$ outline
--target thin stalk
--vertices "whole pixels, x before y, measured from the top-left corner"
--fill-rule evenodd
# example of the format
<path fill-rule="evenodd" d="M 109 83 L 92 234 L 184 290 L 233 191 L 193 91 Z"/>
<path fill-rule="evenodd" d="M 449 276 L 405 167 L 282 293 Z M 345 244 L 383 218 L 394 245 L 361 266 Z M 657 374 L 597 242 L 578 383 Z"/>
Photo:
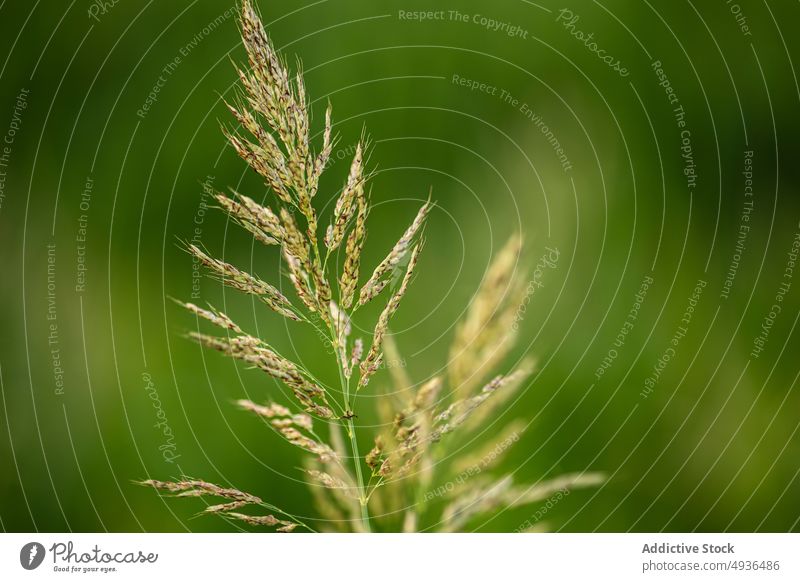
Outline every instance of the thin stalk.
<path fill-rule="evenodd" d="M 369 514 L 367 504 L 368 500 L 367 489 L 364 479 L 361 464 L 361 457 L 359 452 L 354 422 L 352 418 L 348 418 L 342 423 L 348 434 L 350 441 L 357 482 L 359 501 L 361 508 L 361 524 L 362 528 L 366 533 L 371 531 Z M 349 379 L 345 377 L 343 366 L 338 354 L 338 340 L 335 328 L 332 323 L 328 327 L 330 334 L 332 345 L 336 347 L 335 354 L 344 401 L 345 414 L 352 414 L 352 409 L 348 410 L 350 403 L 350 383 Z"/>
<path fill-rule="evenodd" d="M 368 508 L 368 499 L 365 488 L 361 465 L 361 460 L 358 448 L 357 440 L 354 428 L 354 423 L 352 419 L 347 419 L 347 429 L 351 444 L 353 454 L 357 480 L 359 489 L 359 501 L 361 508 L 361 523 L 364 530 L 368 533 L 371 531 L 370 522 L 370 518 Z"/>
<path fill-rule="evenodd" d="M 359 452 L 354 422 L 352 418 L 346 419 L 345 427 L 350 440 L 358 488 L 359 502 L 361 509 L 361 523 L 363 530 L 370 533 L 370 520 L 367 503 L 368 499 L 366 492 L 366 487 L 363 476 L 361 464 L 361 457 Z M 349 404 L 349 380 L 345 378 L 343 370 L 337 355 L 337 365 L 345 401 L 345 407 L 347 408 Z"/>

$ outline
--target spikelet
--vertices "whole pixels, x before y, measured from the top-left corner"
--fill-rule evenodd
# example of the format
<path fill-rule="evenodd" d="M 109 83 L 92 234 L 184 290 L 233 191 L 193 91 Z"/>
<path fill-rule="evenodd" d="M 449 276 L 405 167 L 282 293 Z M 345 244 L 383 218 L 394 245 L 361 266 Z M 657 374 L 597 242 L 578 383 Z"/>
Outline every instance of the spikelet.
<path fill-rule="evenodd" d="M 313 431 L 313 421 L 310 416 L 303 414 L 294 414 L 286 407 L 275 403 L 271 403 L 267 405 L 259 405 L 249 400 L 243 399 L 239 399 L 236 404 L 241 408 L 254 413 L 262 417 L 271 421 L 272 426 L 277 427 L 287 426 L 287 422 L 299 428 L 309 431 Z"/>
<path fill-rule="evenodd" d="M 283 247 L 284 257 L 289 273 L 289 278 L 293 285 L 298 296 L 307 309 L 312 312 L 317 312 L 319 308 L 315 295 L 311 288 L 308 272 L 304 269 L 301 261 L 294 255 L 290 253 L 285 245 Z"/>
<path fill-rule="evenodd" d="M 310 197 L 313 198 L 316 194 L 318 189 L 320 176 L 329 163 L 334 141 L 332 138 L 332 107 L 329 101 L 326 109 L 325 120 L 325 128 L 323 134 L 323 146 L 314 161 L 313 168 L 308 178 L 307 189 Z"/>
<path fill-rule="evenodd" d="M 246 335 L 229 338 L 216 337 L 194 332 L 190 332 L 189 337 L 203 346 L 217 350 L 229 356 L 251 364 L 287 385 L 306 410 L 322 418 L 333 418 L 334 414 L 328 407 L 324 390 L 302 372 L 296 365 L 267 347 L 259 339 Z"/>
<path fill-rule="evenodd" d="M 290 178 L 286 169 L 282 167 L 275 169 L 275 165 L 281 166 L 277 160 L 283 158 L 279 151 L 275 154 L 271 154 L 255 144 L 223 129 L 224 133 L 232 147 L 243 160 L 260 175 L 264 178 L 265 182 L 282 201 L 288 204 L 294 203 L 289 191 L 288 182 Z"/>
<path fill-rule="evenodd" d="M 361 374 L 358 387 L 361 388 L 367 385 L 371 376 L 376 372 L 382 360 L 381 343 L 388 328 L 389 320 L 395 312 L 408 287 L 422 249 L 422 243 L 418 243 L 412 251 L 411 257 L 400 287 L 390 299 L 380 316 L 374 330 L 371 348 L 360 365 Z"/>
<path fill-rule="evenodd" d="M 415 449 L 421 445 L 425 451 L 431 444 L 430 433 L 432 425 L 433 407 L 444 384 L 442 377 L 436 376 L 421 385 L 408 408 L 397 416 L 403 420 L 402 424 L 398 423 L 396 439 L 406 446 Z"/>
<path fill-rule="evenodd" d="M 147 480 L 139 482 L 139 484 L 174 493 L 179 497 L 218 497 L 228 500 L 227 502 L 208 506 L 201 514 L 216 514 L 225 515 L 254 525 L 281 526 L 277 531 L 291 532 L 300 524 L 294 522 L 276 518 L 272 515 L 262 516 L 250 516 L 232 511 L 250 505 L 267 506 L 259 497 L 231 488 L 224 488 L 214 484 L 196 479 L 184 478 L 178 481 L 167 482 L 155 480 Z"/>
<path fill-rule="evenodd" d="M 245 105 L 234 106 L 226 102 L 226 106 L 237 121 L 251 134 L 259 141 L 258 145 L 247 142 L 247 149 L 263 159 L 262 165 L 270 170 L 270 179 L 277 181 L 277 190 L 284 201 L 291 202 L 288 190 L 291 183 L 291 177 L 287 170 L 285 157 L 273 135 L 264 129 L 255 116 Z M 231 135 L 223 126 L 223 132 L 230 140 Z M 234 147 L 238 152 L 240 148 Z"/>
<path fill-rule="evenodd" d="M 188 478 L 184 478 L 178 481 L 167 482 L 155 480 L 146 480 L 139 483 L 140 485 L 153 487 L 160 490 L 165 490 L 175 494 L 180 497 L 195 497 L 210 496 L 219 497 L 233 501 L 242 502 L 248 504 L 259 504 L 263 501 L 254 495 L 231 488 L 224 488 L 209 482 Z"/>
<path fill-rule="evenodd" d="M 357 338 L 353 343 L 353 347 L 351 353 L 349 362 L 344 371 L 345 377 L 349 379 L 352 375 L 354 368 L 358 366 L 363 356 L 363 341 L 361 338 Z"/>
<path fill-rule="evenodd" d="M 324 487 L 314 486 L 309 488 L 311 493 L 313 506 L 321 518 L 327 522 L 328 526 L 322 526 L 322 531 L 337 531 L 341 532 L 346 531 L 346 526 L 349 525 L 343 510 L 336 501 L 335 494 L 336 490 L 332 490 Z"/>
<path fill-rule="evenodd" d="M 207 310 L 199 307 L 191 303 L 184 303 L 176 300 L 177 303 L 196 315 L 213 323 L 218 326 L 235 332 L 242 335 L 244 333 L 227 315 L 212 308 Z"/>
<path fill-rule="evenodd" d="M 430 478 L 432 471 L 432 462 L 430 453 L 432 422 L 431 418 L 433 409 L 444 383 L 443 378 L 436 376 L 425 383 L 419 388 L 410 408 L 410 412 L 407 416 L 414 419 L 417 445 L 420 449 L 418 460 L 422 461 L 422 469 L 419 477 L 424 486 Z"/>
<path fill-rule="evenodd" d="M 224 512 L 225 516 L 241 521 L 250 525 L 259 526 L 271 526 L 281 525 L 275 530 L 279 532 L 286 533 L 294 531 L 298 526 L 298 524 L 290 521 L 278 519 L 273 515 L 259 515 L 257 516 L 244 514 L 236 512 Z"/>
<path fill-rule="evenodd" d="M 310 483 L 310 489 L 315 507 L 323 519 L 327 520 L 328 524 L 338 531 L 345 531 L 364 532 L 360 519 L 360 504 L 357 493 L 358 489 L 350 473 L 339 465 L 332 467 L 328 464 L 327 471 L 334 479 L 338 475 L 345 480 L 347 487 L 343 489 L 320 486 L 315 483 Z M 323 466 L 319 462 L 312 461 L 306 464 L 306 470 L 322 470 Z"/>
<path fill-rule="evenodd" d="M 323 471 L 313 469 L 309 469 L 304 472 L 312 478 L 312 480 L 319 483 L 323 486 L 330 489 L 334 489 L 347 490 L 348 488 L 347 484 L 343 481 Z"/>
<path fill-rule="evenodd" d="M 334 301 L 330 301 L 329 306 L 333 336 L 333 344 L 332 346 L 340 361 L 340 368 L 344 370 L 346 375 L 350 366 L 349 357 L 347 351 L 347 339 L 351 330 L 351 321 L 346 311 L 340 308 Z"/>
<path fill-rule="evenodd" d="M 281 208 L 281 218 L 284 236 L 282 243 L 282 248 L 285 262 L 289 272 L 289 277 L 300 299 L 307 309 L 312 312 L 320 312 L 320 306 L 312 286 L 310 274 L 312 267 L 306 242 L 296 225 L 288 210 Z"/>
<path fill-rule="evenodd" d="M 285 208 L 280 208 L 280 217 L 284 235 L 283 242 L 283 249 L 298 260 L 305 273 L 310 273 L 312 269 L 308 242 L 298 228 L 291 213 Z"/>
<path fill-rule="evenodd" d="M 311 438 L 304 435 L 294 427 L 288 426 L 280 428 L 280 431 L 286 439 L 290 443 L 316 455 L 324 462 L 331 460 L 335 455 L 328 445 L 318 442 Z"/>
<path fill-rule="evenodd" d="M 319 265 L 315 263 L 314 266 L 313 274 L 315 286 L 316 300 L 321 309 L 319 311 L 321 316 L 326 323 L 330 323 L 330 313 L 329 308 L 331 300 L 331 290 L 327 279 L 321 269 Z"/>
<path fill-rule="evenodd" d="M 465 396 L 472 392 L 511 348 L 516 338 L 513 322 L 524 293 L 522 282 L 523 274 L 518 268 L 521 238 L 515 234 L 507 243 L 493 261 L 479 289 L 472 300 L 466 318 L 459 324 L 450 352 L 448 368 L 451 387 L 458 395 Z"/>
<path fill-rule="evenodd" d="M 423 443 L 427 445 L 426 435 L 430 427 L 430 419 L 432 406 L 443 384 L 442 378 L 437 376 L 424 383 L 419 389 L 408 407 L 396 414 L 394 421 L 395 439 L 404 448 L 411 450 L 415 449 L 418 444 Z"/>
<path fill-rule="evenodd" d="M 335 250 L 341 243 L 348 225 L 354 214 L 358 205 L 357 200 L 363 197 L 364 188 L 363 149 L 363 142 L 358 142 L 347 181 L 335 205 L 333 219 L 326 232 L 325 243 L 329 251 Z"/>
<path fill-rule="evenodd" d="M 509 375 L 496 377 L 483 387 L 477 395 L 456 401 L 434 418 L 434 429 L 431 433 L 430 438 L 433 442 L 439 441 L 443 436 L 452 432 L 464 423 L 469 417 L 474 412 L 497 392 L 503 388 L 516 383 L 525 375 L 525 371 L 517 371 Z"/>
<path fill-rule="evenodd" d="M 365 457 L 365 461 L 368 467 L 375 473 L 376 469 L 382 464 L 384 448 L 383 440 L 380 435 L 375 437 L 374 446 Z"/>
<path fill-rule="evenodd" d="M 605 482 L 605 476 L 599 473 L 583 472 L 563 475 L 548 481 L 541 482 L 531 487 L 513 485 L 512 477 L 507 476 L 487 486 L 477 484 L 465 492 L 460 492 L 457 499 L 444 508 L 442 515 L 443 525 L 441 531 L 447 532 L 462 531 L 470 520 L 479 515 L 492 513 L 501 508 L 512 508 L 543 501 L 556 492 L 595 486 Z"/>
<path fill-rule="evenodd" d="M 419 210 L 414 220 L 386 257 L 376 268 L 369 280 L 365 283 L 360 292 L 359 302 L 362 306 L 377 296 L 389 283 L 394 271 L 406 255 L 416 234 L 423 225 L 431 207 L 429 200 Z"/>
<path fill-rule="evenodd" d="M 538 502 L 544 500 L 557 491 L 562 490 L 571 490 L 597 486 L 603 484 L 607 479 L 605 474 L 597 472 L 566 473 L 549 480 L 543 481 L 531 486 L 518 486 L 506 495 L 505 504 L 510 508 Z"/>
<path fill-rule="evenodd" d="M 313 169 L 309 156 L 310 152 L 309 131 L 310 126 L 308 112 L 308 107 L 302 71 L 302 64 L 299 57 L 296 62 L 296 69 L 294 81 L 294 93 L 290 102 L 290 114 L 295 136 L 294 146 L 291 150 L 290 163 L 290 168 L 295 169 L 298 199 L 301 210 L 305 207 L 311 208 L 310 203 L 311 197 L 307 190 L 307 184 L 308 176 Z M 316 227 L 312 230 L 316 234 Z"/>
<path fill-rule="evenodd" d="M 258 204 L 247 196 L 235 192 L 238 202 L 222 194 L 218 194 L 215 196 L 221 207 L 244 228 L 263 244 L 268 245 L 279 245 L 283 238 L 283 229 L 279 219 L 270 208 Z"/>
<path fill-rule="evenodd" d="M 323 320 L 329 322 L 328 304 L 331 296 L 329 284 L 321 269 L 316 257 L 312 258 L 308 240 L 301 234 L 291 214 L 283 207 L 280 212 L 284 235 L 283 245 L 284 257 L 290 273 L 290 278 L 300 298 L 309 310 L 319 313 Z"/>
<path fill-rule="evenodd" d="M 354 300 L 360 272 L 361 256 L 366 238 L 366 221 L 369 211 L 368 197 L 362 187 L 357 193 L 356 203 L 358 208 L 355 225 L 348 235 L 346 247 L 346 256 L 340 280 L 341 301 L 344 308 L 350 308 Z"/>
<path fill-rule="evenodd" d="M 220 513 L 232 511 L 238 509 L 247 505 L 247 503 L 243 501 L 233 501 L 225 503 L 213 505 L 207 507 L 200 513 L 207 514 Z"/>
<path fill-rule="evenodd" d="M 396 439 L 405 438 L 398 449 L 399 455 L 407 457 L 397 474 L 404 475 L 410 472 L 412 468 L 419 465 L 419 470 L 410 478 L 417 483 L 417 491 L 424 491 L 428 489 L 433 478 L 435 467 L 435 461 L 432 449 L 432 442 L 430 436 L 432 424 L 432 410 L 444 384 L 442 376 L 436 376 L 423 384 L 417 391 L 409 406 L 402 414 L 406 423 L 406 431 L 397 430 Z M 420 515 L 420 510 L 416 505 L 407 506 L 404 516 L 403 527 L 403 532 L 413 532 L 417 531 Z"/>
<path fill-rule="evenodd" d="M 298 207 L 305 218 L 307 226 L 306 231 L 306 236 L 312 249 L 317 249 L 317 226 L 318 228 L 316 211 L 311 204 L 311 199 L 305 191 L 304 192 L 299 201 Z M 314 264 L 316 271 L 320 271 L 318 261 L 315 253 L 314 258 Z"/>
<path fill-rule="evenodd" d="M 254 295 L 258 297 L 275 312 L 288 318 L 296 321 L 300 318 L 294 313 L 294 308 L 286 297 L 275 287 L 231 265 L 208 256 L 195 245 L 190 244 L 187 249 L 194 256 L 226 285 L 248 294 Z"/>
<path fill-rule="evenodd" d="M 256 404 L 249 400 L 240 400 L 236 403 L 243 409 L 254 413 L 268 420 L 270 425 L 288 442 L 318 457 L 323 463 L 332 462 L 338 462 L 338 456 L 329 445 L 319 441 L 313 435 L 313 422 L 310 416 L 303 414 L 292 414 L 288 408 L 274 403 L 264 406 Z"/>
<path fill-rule="evenodd" d="M 395 450 L 397 445 L 395 436 L 398 411 L 404 411 L 409 405 L 410 400 L 407 393 L 399 391 L 396 385 L 392 385 L 385 383 L 381 383 L 376 386 L 376 395 L 374 399 L 376 408 L 379 430 L 375 438 L 381 441 L 380 451 L 388 455 Z M 383 486 L 385 492 L 384 496 L 400 499 L 403 494 L 398 482 L 389 482 Z M 384 343 L 384 349 L 391 345 L 391 334 Z M 385 455 L 381 454 L 381 462 Z"/>
<path fill-rule="evenodd" d="M 490 416 L 510 400 L 522 387 L 526 385 L 526 381 L 531 375 L 534 369 L 533 362 L 529 359 L 525 359 L 507 378 L 502 390 L 494 393 L 490 399 L 484 401 L 479 408 L 474 409 L 469 416 L 464 422 L 464 430 L 469 431 L 476 430 L 485 423 Z"/>
<path fill-rule="evenodd" d="M 273 131 L 277 133 L 287 151 L 288 165 L 293 175 L 301 172 L 300 167 L 305 161 L 301 156 L 307 151 L 308 137 L 308 122 L 302 80 L 293 87 L 287 68 L 278 56 L 264 29 L 260 19 L 248 0 L 242 2 L 242 15 L 240 22 L 242 37 L 252 73 L 240 72 L 240 78 L 246 91 L 250 106 L 262 116 Z M 301 176 L 295 176 L 294 188 L 302 186 L 303 181 Z"/>
<path fill-rule="evenodd" d="M 429 450 L 432 442 L 429 436 L 431 427 L 431 413 L 432 407 L 443 385 L 443 379 L 437 376 L 422 384 L 406 408 L 395 414 L 391 436 L 394 446 L 388 450 L 382 437 L 376 438 L 375 446 L 367 456 L 366 461 L 375 474 L 385 477 L 393 476 L 398 477 L 408 473 L 418 463 L 423 462 L 423 470 L 420 474 L 423 483 L 430 477 Z"/>

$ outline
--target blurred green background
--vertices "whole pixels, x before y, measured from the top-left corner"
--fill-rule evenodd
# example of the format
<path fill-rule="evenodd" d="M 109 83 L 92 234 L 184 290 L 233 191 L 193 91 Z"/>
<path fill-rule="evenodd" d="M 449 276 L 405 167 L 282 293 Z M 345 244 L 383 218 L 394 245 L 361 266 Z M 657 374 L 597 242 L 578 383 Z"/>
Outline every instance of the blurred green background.
<path fill-rule="evenodd" d="M 797 2 L 574 2 L 569 5 L 512 0 L 457 3 L 408 1 L 323 0 L 305 3 L 258 3 L 277 47 L 302 59 L 318 132 L 328 98 L 341 139 L 317 201 L 328 206 L 347 172 L 348 147 L 366 125 L 375 145 L 371 163 L 377 168 L 366 263 L 374 265 L 398 237 L 431 187 L 437 206 L 426 231 L 427 245 L 416 279 L 392 326 L 412 380 L 423 381 L 445 365 L 453 330 L 493 255 L 514 231 L 522 231 L 531 265 L 551 246 L 561 251 L 557 267 L 547 271 L 520 324 L 522 340 L 506 364 L 535 354 L 539 371 L 505 415 L 532 421 L 503 467 L 522 483 L 584 469 L 608 474 L 606 485 L 570 494 L 546 515 L 549 529 L 564 531 L 800 531 L 797 326 L 800 282 L 786 276 L 800 221 L 798 150 L 800 91 L 794 65 L 800 58 L 795 28 L 800 11 Z M 286 400 L 276 384 L 182 338 L 196 323 L 168 299 L 192 297 L 192 262 L 178 244 L 196 234 L 216 255 L 275 280 L 277 256 L 257 246 L 218 211 L 204 208 L 202 182 L 263 197 L 265 188 L 226 145 L 219 124 L 231 122 L 219 97 L 230 94 L 242 55 L 232 2 L 19 1 L 0 2 L 0 149 L 0 245 L 2 260 L 0 327 L 0 527 L 7 531 L 227 531 L 235 528 L 216 518 L 193 519 L 197 503 L 162 499 L 133 480 L 191 475 L 252 491 L 301 515 L 310 515 L 310 495 L 298 482 L 298 453 L 232 404 L 239 397 Z M 313 334 L 298 331 L 254 303 L 203 279 L 202 297 L 324 374 L 332 375 Z M 647 397 L 644 384 L 671 345 L 698 280 L 706 283 L 684 336 Z M 504 511 L 470 529 L 513 531 L 536 507 Z M 627 339 L 618 348 L 614 343 L 646 277 L 653 280 Z M 751 353 L 774 303 L 780 305 L 758 357 Z M 152 398 L 153 390 L 173 436 L 168 455 Z M 593 43 L 628 69 L 622 76 L 592 52 Z M 678 102 L 671 104 L 653 62 L 659 61 Z M 410 21 L 407 12 L 442 11 L 438 20 Z M 747 151 L 752 151 L 752 196 L 745 196 Z M 613 362 L 598 379 L 598 370 L 614 348 Z M 683 106 L 686 126 L 680 129 L 674 108 Z M 375 420 L 365 409 L 359 421 Z"/>

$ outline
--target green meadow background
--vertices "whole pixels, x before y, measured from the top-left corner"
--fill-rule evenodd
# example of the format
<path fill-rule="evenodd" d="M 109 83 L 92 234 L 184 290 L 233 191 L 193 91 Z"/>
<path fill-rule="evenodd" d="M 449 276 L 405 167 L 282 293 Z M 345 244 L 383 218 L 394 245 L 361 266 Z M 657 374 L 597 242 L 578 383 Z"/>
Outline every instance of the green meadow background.
<path fill-rule="evenodd" d="M 277 47 L 303 62 L 318 141 L 325 105 L 331 100 L 340 141 L 318 199 L 325 217 L 349 167 L 349 146 L 366 126 L 373 141 L 374 201 L 365 261 L 374 266 L 398 237 L 430 190 L 436 203 L 417 277 L 392 326 L 410 378 L 422 382 L 445 366 L 454 330 L 493 255 L 514 232 L 523 232 L 529 267 L 551 248 L 560 255 L 519 319 L 521 341 L 503 367 L 531 354 L 539 371 L 502 415 L 530 422 L 498 473 L 529 484 L 564 472 L 603 471 L 606 484 L 563 497 L 542 519 L 556 531 L 800 531 L 798 332 L 800 271 L 791 271 L 800 227 L 799 181 L 798 2 L 754 1 L 529 2 L 320 0 L 258 3 Z M 300 515 L 313 515 L 309 493 L 300 483 L 299 454 L 232 403 L 238 398 L 289 400 L 275 382 L 183 339 L 198 324 L 169 299 L 190 299 L 197 281 L 181 242 L 196 236 L 217 255 L 275 281 L 279 264 L 274 250 L 260 247 L 203 199 L 203 184 L 267 197 L 265 187 L 225 143 L 219 125 L 232 122 L 220 98 L 234 94 L 234 63 L 243 61 L 232 1 L 120 1 L 107 3 L 0 0 L 0 249 L 0 528 L 6 531 L 229 531 L 237 528 L 215 517 L 193 518 L 201 506 L 195 500 L 168 500 L 132 483 L 139 479 L 190 475 L 251 491 Z M 201 296 L 328 378 L 336 375 L 316 337 L 205 278 Z M 536 505 L 502 512 L 470 524 L 469 530 L 512 531 L 539 509 Z M 621 343 L 614 343 L 638 300 L 638 316 Z M 603 62 L 593 48 L 619 62 L 626 75 Z M 365 397 L 359 423 L 376 421 Z M 414 11 L 437 11 L 436 18 L 412 20 Z M 374 310 L 356 324 L 369 327 Z M 391 381 L 384 370 L 373 383 Z"/>

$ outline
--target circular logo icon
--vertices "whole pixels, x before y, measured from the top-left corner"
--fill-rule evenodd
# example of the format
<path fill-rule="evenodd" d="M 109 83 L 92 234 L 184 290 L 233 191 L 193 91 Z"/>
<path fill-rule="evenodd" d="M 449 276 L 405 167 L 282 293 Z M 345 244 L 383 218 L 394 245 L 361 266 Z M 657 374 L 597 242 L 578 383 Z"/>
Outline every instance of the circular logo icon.
<path fill-rule="evenodd" d="M 30 542 L 23 546 L 20 552 L 20 562 L 23 568 L 27 570 L 33 570 L 40 566 L 45 557 L 45 549 L 43 545 L 37 542 Z"/>

